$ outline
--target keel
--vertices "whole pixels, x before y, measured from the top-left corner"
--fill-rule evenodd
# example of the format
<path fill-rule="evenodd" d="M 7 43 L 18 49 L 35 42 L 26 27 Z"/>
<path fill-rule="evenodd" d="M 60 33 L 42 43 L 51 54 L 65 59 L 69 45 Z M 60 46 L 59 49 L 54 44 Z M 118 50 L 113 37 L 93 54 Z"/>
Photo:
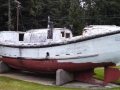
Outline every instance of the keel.
<path fill-rule="evenodd" d="M 112 82 L 117 81 L 120 77 L 120 70 L 117 68 L 115 68 L 105 67 L 104 72 L 104 83 L 103 84 L 105 85 L 109 83 L 110 82 Z"/>
<path fill-rule="evenodd" d="M 75 80 L 77 80 L 83 82 L 94 84 L 104 85 L 108 85 L 106 84 L 117 81 L 120 77 L 120 70 L 117 68 L 104 67 L 104 81 L 100 81 L 93 78 L 94 73 L 94 69 L 92 69 L 80 72 L 75 74 Z"/>
<path fill-rule="evenodd" d="M 96 81 L 93 77 L 94 73 L 94 69 L 89 69 L 91 70 L 87 70 L 76 73 L 74 79 L 78 81 L 89 83 L 94 84 L 98 84 L 98 82 L 96 82 Z"/>

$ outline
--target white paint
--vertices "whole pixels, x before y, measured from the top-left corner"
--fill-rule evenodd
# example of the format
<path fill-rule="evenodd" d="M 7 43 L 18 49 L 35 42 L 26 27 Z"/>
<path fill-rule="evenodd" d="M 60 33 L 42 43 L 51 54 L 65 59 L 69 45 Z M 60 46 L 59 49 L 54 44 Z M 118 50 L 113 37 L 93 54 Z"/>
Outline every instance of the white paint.
<path fill-rule="evenodd" d="M 0 34 L 0 41 L 1 43 L 4 42 L 8 42 L 6 41 L 11 42 L 18 42 L 19 41 L 18 34 L 17 32 L 13 31 L 1 31 Z"/>
<path fill-rule="evenodd" d="M 114 31 L 118 31 L 119 30 L 120 32 L 120 27 L 115 25 L 91 25 L 86 27 L 85 27 L 83 32 L 83 36 L 88 36 L 95 35 L 102 34 Z"/>
<path fill-rule="evenodd" d="M 63 32 L 68 33 L 70 33 L 70 38 L 72 38 L 72 32 L 70 30 L 62 28 L 54 28 L 53 31 L 53 39 L 52 40 L 48 40 L 47 38 L 48 32 L 49 29 L 33 29 L 26 32 L 24 36 L 24 43 L 35 43 L 48 42 L 49 44 L 49 41 L 54 41 L 52 42 L 61 41 L 63 39 L 67 39 L 64 37 L 62 37 L 61 32 L 65 31 Z"/>
<path fill-rule="evenodd" d="M 47 55 L 47 51 L 49 53 L 49 57 L 47 57 L 48 58 L 56 59 L 65 58 L 71 58 L 73 59 L 63 60 L 64 59 L 58 60 L 58 62 L 62 62 L 80 63 L 93 62 L 91 63 L 109 62 L 120 63 L 120 54 L 119 56 L 120 50 L 120 33 L 112 35 L 98 38 L 93 39 L 80 42 L 73 43 L 69 44 L 66 44 L 58 46 L 51 47 L 37 48 L 38 47 L 32 48 L 19 48 L 3 46 L 1 45 L 18 46 L 42 46 L 46 45 L 62 43 L 66 43 L 69 41 L 76 41 L 76 40 L 88 37 L 89 36 L 79 36 L 73 37 L 71 31 L 67 29 L 63 28 L 55 28 L 53 31 L 53 40 L 48 40 L 47 37 L 47 33 L 48 29 L 31 30 L 26 32 L 24 37 L 24 41 L 21 42 L 19 41 L 18 40 L 19 33 L 15 32 L 11 33 L 12 32 L 0 32 L 1 39 L 0 40 L 1 47 L 0 48 L 0 55 L 9 57 L 13 57 L 15 58 L 20 57 L 32 59 L 39 59 L 46 58 L 46 55 Z M 117 31 L 119 28 L 117 26 L 113 26 L 113 29 L 110 31 L 111 30 L 107 30 L 109 26 L 105 26 L 101 27 L 101 30 L 100 30 L 96 28 L 101 26 L 91 26 L 95 28 L 94 29 L 93 31 L 99 30 L 100 31 L 99 33 L 95 32 L 94 34 L 96 35 L 97 34 L 115 31 Z M 70 33 L 70 38 L 62 37 L 61 32 Z M 84 58 L 84 56 L 88 56 L 95 55 L 98 54 L 98 56 Z M 100 32 L 105 29 L 102 28 L 105 27 L 107 28 L 105 32 Z M 74 58 L 71 57 L 80 57 L 75 59 Z M 13 39 L 16 37 L 17 37 L 17 39 Z M 92 29 L 88 28 L 91 30 L 93 30 Z M 10 35 L 10 39 L 9 37 Z M 112 26 L 111 27 L 112 29 Z M 6 36 L 3 36 L 4 35 Z"/>

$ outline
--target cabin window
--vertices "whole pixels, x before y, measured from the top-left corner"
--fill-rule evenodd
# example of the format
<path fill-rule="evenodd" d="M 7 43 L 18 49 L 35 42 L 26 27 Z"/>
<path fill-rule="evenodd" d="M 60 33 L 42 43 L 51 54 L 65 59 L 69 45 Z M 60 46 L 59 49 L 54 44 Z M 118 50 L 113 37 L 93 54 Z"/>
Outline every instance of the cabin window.
<path fill-rule="evenodd" d="M 64 36 L 64 32 L 61 32 L 62 36 L 63 38 Z"/>
<path fill-rule="evenodd" d="M 53 37 L 53 31 L 52 30 L 48 30 L 47 40 L 48 39 L 52 39 Z"/>
<path fill-rule="evenodd" d="M 70 33 L 66 33 L 66 38 L 70 38 Z"/>
<path fill-rule="evenodd" d="M 23 41 L 24 37 L 24 34 L 19 34 L 19 41 Z"/>

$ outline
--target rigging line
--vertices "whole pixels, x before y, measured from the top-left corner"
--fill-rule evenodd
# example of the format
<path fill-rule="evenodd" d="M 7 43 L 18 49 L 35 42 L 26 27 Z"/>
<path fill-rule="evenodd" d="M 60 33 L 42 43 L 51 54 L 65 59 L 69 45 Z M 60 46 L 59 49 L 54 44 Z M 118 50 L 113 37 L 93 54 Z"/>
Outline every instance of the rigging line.
<path fill-rule="evenodd" d="M 91 20 L 97 19 L 99 18 L 81 18 L 79 19 L 50 19 L 53 21 L 60 21 L 65 20 L 65 21 L 78 20 L 88 20 L 93 19 Z M 34 22 L 32 21 L 28 21 L 30 22 L 26 21 L 25 20 L 24 25 L 27 24 L 32 24 Z M 118 18 L 100 18 L 103 19 L 119 19 L 120 17 L 116 17 Z M 46 22 L 48 21 L 46 20 L 39 20 L 41 21 L 35 21 L 38 23 L 47 21 Z"/>

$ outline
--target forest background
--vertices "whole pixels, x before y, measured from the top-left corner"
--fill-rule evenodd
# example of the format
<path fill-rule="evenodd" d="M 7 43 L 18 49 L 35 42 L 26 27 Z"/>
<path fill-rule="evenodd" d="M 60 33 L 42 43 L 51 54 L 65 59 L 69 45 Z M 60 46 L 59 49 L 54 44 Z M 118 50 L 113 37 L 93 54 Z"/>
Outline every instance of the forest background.
<path fill-rule="evenodd" d="M 46 28 L 47 26 L 47 21 L 48 23 L 47 17 L 49 16 L 51 17 L 51 21 L 54 22 L 54 27 L 62 27 L 67 26 L 68 28 L 71 27 L 73 28 L 71 29 L 74 35 L 78 35 L 82 33 L 82 29 L 87 25 L 115 25 L 120 26 L 120 0 L 19 0 L 17 1 L 21 2 L 21 7 L 19 10 L 19 31 L 25 31 L 31 29 L 42 28 Z M 17 18 L 16 14 L 17 10 L 16 9 L 17 5 L 14 2 L 14 0 L 0 0 L 0 31 L 7 30 L 16 30 L 16 22 Z M 10 3 L 10 11 L 11 11 L 10 16 L 11 18 L 9 22 L 8 11 L 9 11 L 8 7 Z"/>

